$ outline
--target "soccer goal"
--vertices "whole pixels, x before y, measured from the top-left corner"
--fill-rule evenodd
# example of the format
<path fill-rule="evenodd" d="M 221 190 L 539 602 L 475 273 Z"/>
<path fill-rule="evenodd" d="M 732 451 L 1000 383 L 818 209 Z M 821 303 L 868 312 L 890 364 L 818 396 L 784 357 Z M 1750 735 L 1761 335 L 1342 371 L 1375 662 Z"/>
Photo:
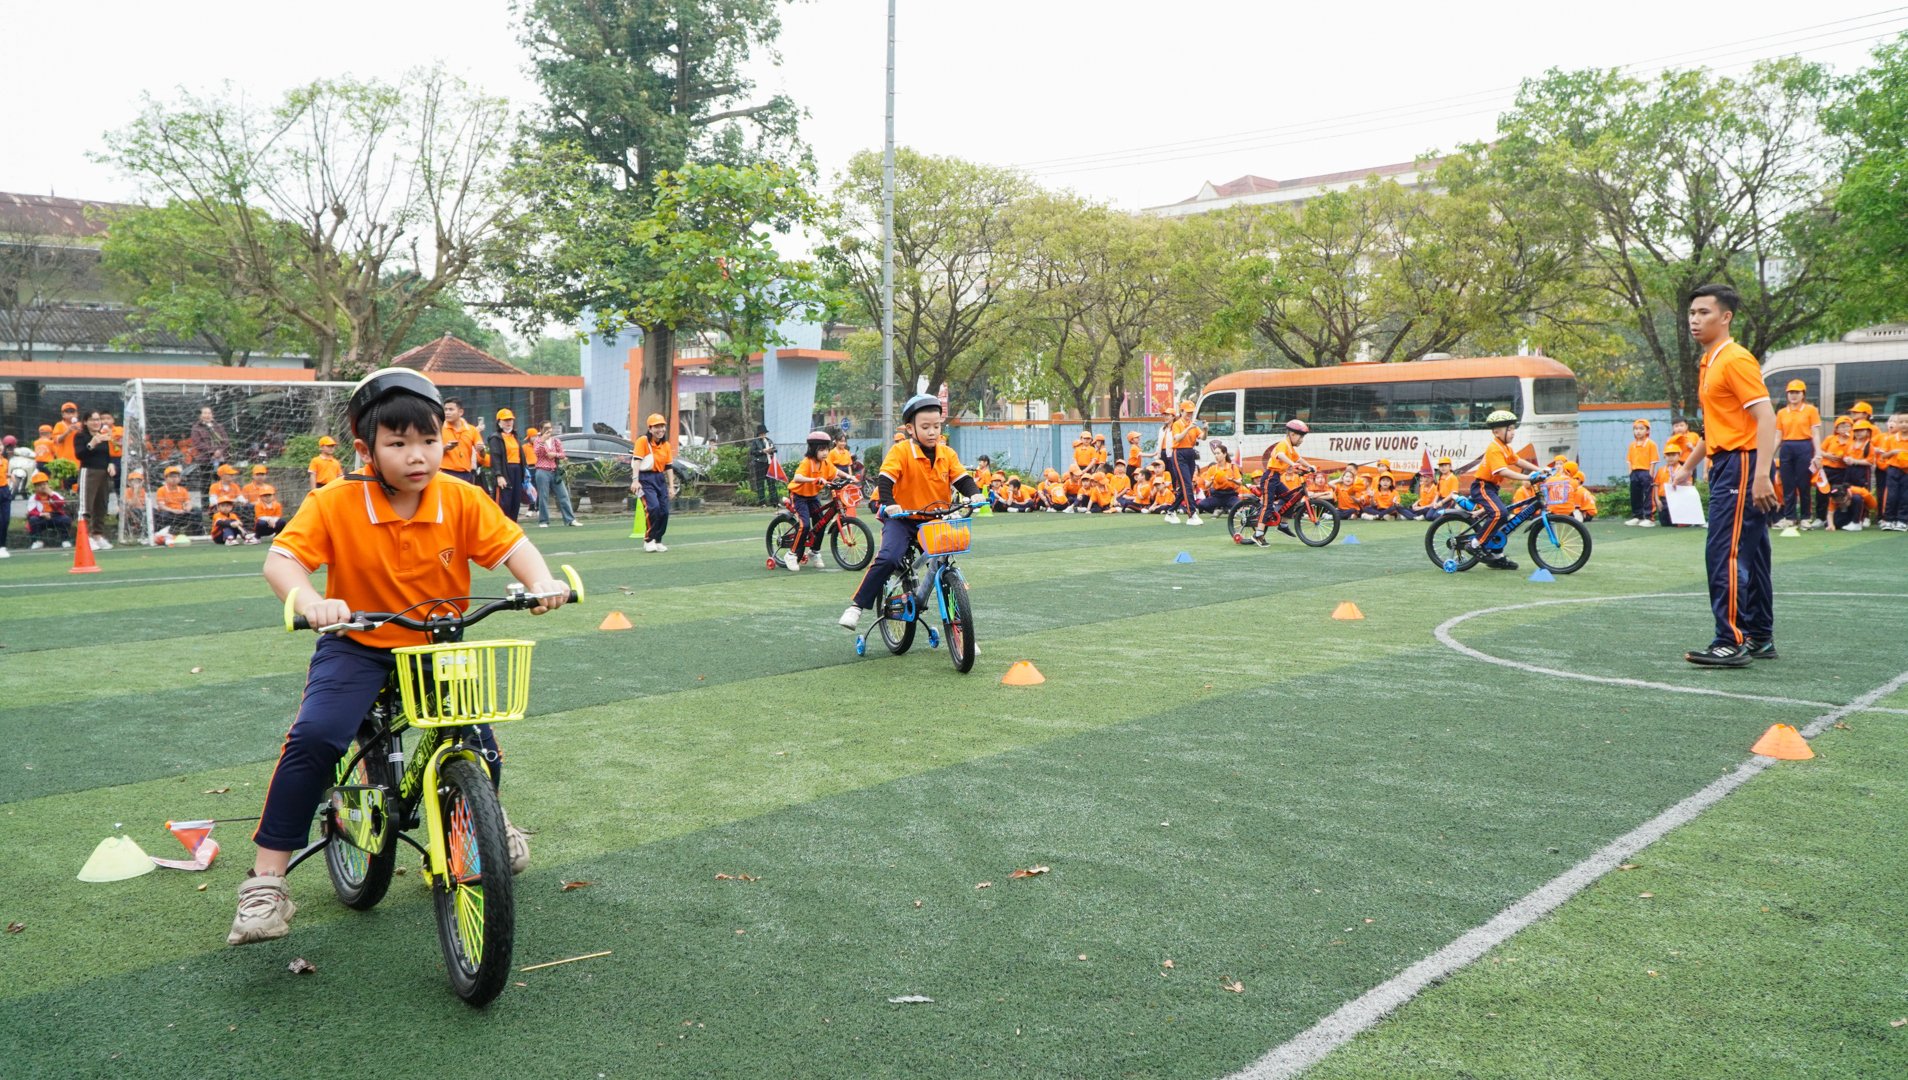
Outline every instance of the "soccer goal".
<path fill-rule="evenodd" d="M 309 491 L 308 466 L 322 434 L 338 440 L 340 457 L 348 470 L 354 463 L 344 413 L 352 383 L 135 379 L 126 383 L 118 542 L 144 542 L 168 528 L 173 536 L 204 536 L 211 512 L 206 499 L 221 463 L 237 467 L 240 486 L 260 480 L 271 483 L 289 515 Z M 161 493 L 168 467 L 177 467 L 184 495 Z M 143 473 L 143 498 L 128 485 L 133 472 Z M 199 424 L 206 408 L 211 411 L 209 427 Z M 254 465 L 267 466 L 264 476 L 254 478 Z"/>

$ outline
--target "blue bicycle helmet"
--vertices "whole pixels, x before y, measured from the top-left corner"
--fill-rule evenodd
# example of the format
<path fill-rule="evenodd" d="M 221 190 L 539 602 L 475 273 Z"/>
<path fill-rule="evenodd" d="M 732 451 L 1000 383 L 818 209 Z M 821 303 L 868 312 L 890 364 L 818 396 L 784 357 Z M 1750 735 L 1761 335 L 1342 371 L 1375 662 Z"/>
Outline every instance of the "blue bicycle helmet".
<path fill-rule="evenodd" d="M 930 408 L 942 412 L 944 408 L 938 396 L 926 393 L 920 393 L 909 398 L 902 408 L 901 417 L 903 423 L 911 423 L 914 417 L 919 412 Z"/>

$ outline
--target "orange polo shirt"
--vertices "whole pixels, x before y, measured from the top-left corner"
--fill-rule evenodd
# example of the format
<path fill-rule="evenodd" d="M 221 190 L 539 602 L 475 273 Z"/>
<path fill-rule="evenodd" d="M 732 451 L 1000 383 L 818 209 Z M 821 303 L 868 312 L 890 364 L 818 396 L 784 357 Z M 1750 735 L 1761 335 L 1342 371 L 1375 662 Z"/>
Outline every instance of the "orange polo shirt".
<path fill-rule="evenodd" d="M 1170 433 L 1174 450 L 1191 449 L 1196 447 L 1205 434 L 1204 429 L 1200 427 L 1195 420 L 1185 419 L 1175 419 L 1170 426 Z"/>
<path fill-rule="evenodd" d="M 446 421 L 442 429 L 443 455 L 441 469 L 460 472 L 472 472 L 479 455 L 480 436 L 474 424 L 461 419 L 454 423 Z"/>
<path fill-rule="evenodd" d="M 1496 485 L 1500 483 L 1500 476 L 1504 471 L 1515 469 L 1518 462 L 1517 456 L 1510 446 L 1494 436 L 1484 455 L 1482 466 L 1476 474 L 1479 481 L 1485 484 Z M 1655 444 L 1648 444 L 1653 455 L 1655 451 Z"/>
<path fill-rule="evenodd" d="M 789 481 L 789 489 L 792 494 L 799 496 L 818 496 L 824 483 L 833 479 L 839 474 L 837 468 L 826 460 L 811 459 L 805 455 L 799 462 L 795 471 Z"/>
<path fill-rule="evenodd" d="M 1673 434 L 1663 443 L 1663 451 L 1666 455 L 1671 449 L 1676 450 L 1682 460 L 1687 461 L 1698 440 L 1698 436 L 1691 432 L 1686 431 L 1680 434 Z"/>
<path fill-rule="evenodd" d="M 76 421 L 70 424 L 63 420 L 54 425 L 52 436 L 54 443 L 54 452 L 56 459 L 78 462 L 74 443 L 77 436 L 84 426 L 82 422 Z"/>
<path fill-rule="evenodd" d="M 258 520 L 270 520 L 281 519 L 284 515 L 283 507 L 275 494 L 260 498 L 255 504 L 255 515 Z"/>
<path fill-rule="evenodd" d="M 244 498 L 243 490 L 237 483 L 228 480 L 215 483 L 208 489 L 207 498 L 208 504 L 214 505 L 223 500 L 229 500 L 236 503 Z"/>
<path fill-rule="evenodd" d="M 827 462 L 838 469 L 847 470 L 852 470 L 854 459 L 853 453 L 845 447 L 834 447 L 829 450 L 826 456 Z"/>
<path fill-rule="evenodd" d="M 1703 355 L 1700 366 L 1699 397 L 1703 412 L 1706 432 L 1706 447 L 1711 454 L 1721 451 L 1754 450 L 1756 438 L 1756 422 L 1748 410 L 1752 405 L 1770 399 L 1756 358 L 1732 339 L 1726 339 Z"/>
<path fill-rule="evenodd" d="M 1780 439 L 1787 441 L 1811 441 L 1822 420 L 1820 414 L 1815 406 L 1805 402 L 1799 406 L 1784 404 L 1776 413 Z"/>
<path fill-rule="evenodd" d="M 950 502 L 954 498 L 953 483 L 967 474 L 954 450 L 944 443 L 937 444 L 931 452 L 924 450 L 917 441 L 911 439 L 891 447 L 878 472 L 892 480 L 895 505 L 905 510 L 918 510 L 936 503 Z"/>
<path fill-rule="evenodd" d="M 1241 476 L 1237 466 L 1229 462 L 1216 462 L 1207 468 L 1204 481 L 1210 491 L 1238 491 L 1241 484 Z"/>
<path fill-rule="evenodd" d="M 646 434 L 635 440 L 632 451 L 632 458 L 653 457 L 651 472 L 664 472 L 674 459 L 675 453 L 673 445 L 666 440 L 652 442 Z"/>
<path fill-rule="evenodd" d="M 33 445 L 36 463 L 43 464 L 48 463 L 55 459 L 56 450 L 54 440 L 50 436 L 37 438 Z"/>
<path fill-rule="evenodd" d="M 1628 467 L 1631 471 L 1641 470 L 1648 471 L 1662 458 L 1657 446 L 1651 439 L 1633 440 L 1626 449 L 1626 459 Z"/>
<path fill-rule="evenodd" d="M 345 475 L 343 465 L 337 458 L 320 455 L 310 460 L 309 467 L 315 487 L 323 487 Z"/>
<path fill-rule="evenodd" d="M 190 500 L 190 492 L 182 484 L 177 486 L 166 484 L 153 491 L 153 500 L 155 507 L 173 513 L 183 513 L 187 511 Z"/>
<path fill-rule="evenodd" d="M 493 570 L 500 568 L 519 546 L 527 542 L 520 527 L 503 514 L 493 499 L 480 488 L 440 475 L 432 479 L 411 519 L 399 518 L 379 484 L 364 482 L 338 483 L 312 493 L 273 543 L 272 555 L 290 558 L 309 573 L 326 567 L 325 597 L 345 601 L 353 610 L 391 611 L 422 600 L 460 597 L 469 592 L 471 561 Z M 384 649 L 428 643 L 428 635 L 389 625 L 370 631 L 353 631 L 349 636 L 363 644 Z"/>

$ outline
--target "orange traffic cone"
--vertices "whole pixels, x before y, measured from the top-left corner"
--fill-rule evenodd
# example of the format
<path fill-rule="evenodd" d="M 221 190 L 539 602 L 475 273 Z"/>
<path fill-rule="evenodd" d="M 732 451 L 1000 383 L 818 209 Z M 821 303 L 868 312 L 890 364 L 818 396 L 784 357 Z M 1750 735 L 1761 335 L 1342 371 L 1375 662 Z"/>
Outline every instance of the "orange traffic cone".
<path fill-rule="evenodd" d="M 74 561 L 69 573 L 73 574 L 94 573 L 101 572 L 96 564 L 90 542 L 86 518 L 81 516 L 76 525 Z"/>
<path fill-rule="evenodd" d="M 1361 620 L 1365 618 L 1360 609 L 1352 602 L 1340 602 L 1332 613 L 1332 619 L 1342 621 Z"/>
<path fill-rule="evenodd" d="M 1019 686 L 1039 685 L 1045 682 L 1045 678 L 1030 661 L 1022 660 L 1015 662 L 1001 680 L 1002 685 Z"/>
<path fill-rule="evenodd" d="M 611 611 L 599 626 L 599 630 L 628 630 L 633 628 L 632 623 L 619 611 Z"/>
<path fill-rule="evenodd" d="M 1793 726 L 1778 723 L 1771 726 L 1756 742 L 1751 749 L 1752 753 L 1781 760 L 1808 760 L 1815 756 L 1812 748 Z"/>

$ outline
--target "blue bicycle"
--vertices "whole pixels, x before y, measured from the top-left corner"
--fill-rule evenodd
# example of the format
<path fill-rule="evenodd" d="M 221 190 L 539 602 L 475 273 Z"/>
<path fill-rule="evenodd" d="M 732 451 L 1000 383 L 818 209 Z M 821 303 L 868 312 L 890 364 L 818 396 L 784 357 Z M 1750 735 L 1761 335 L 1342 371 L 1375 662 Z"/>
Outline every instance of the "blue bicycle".
<path fill-rule="evenodd" d="M 1431 522 L 1425 537 L 1426 554 L 1434 564 L 1449 574 L 1468 570 L 1480 562 L 1485 552 L 1500 555 L 1517 529 L 1529 523 L 1527 548 L 1534 563 L 1554 574 L 1571 574 L 1585 566 L 1592 552 L 1592 540 L 1585 525 L 1571 517 L 1550 515 L 1540 485 L 1551 474 L 1546 469 L 1533 474 L 1531 484 L 1540 487 L 1536 495 L 1507 506 L 1504 520 L 1481 545 L 1475 544 L 1480 523 L 1472 514 L 1448 512 Z"/>
<path fill-rule="evenodd" d="M 938 615 L 947 640 L 949 658 L 958 672 L 965 673 L 972 669 L 976 653 L 974 617 L 965 580 L 952 557 L 967 550 L 971 541 L 970 519 L 964 506 L 939 504 L 921 510 L 892 513 L 887 516 L 931 519 L 920 528 L 906 558 L 884 586 L 873 627 L 890 653 L 898 656 L 911 649 L 919 625 L 930 613 Z M 856 636 L 856 655 L 866 655 L 868 633 Z M 932 626 L 926 628 L 930 649 L 940 645 L 940 636 Z"/>

